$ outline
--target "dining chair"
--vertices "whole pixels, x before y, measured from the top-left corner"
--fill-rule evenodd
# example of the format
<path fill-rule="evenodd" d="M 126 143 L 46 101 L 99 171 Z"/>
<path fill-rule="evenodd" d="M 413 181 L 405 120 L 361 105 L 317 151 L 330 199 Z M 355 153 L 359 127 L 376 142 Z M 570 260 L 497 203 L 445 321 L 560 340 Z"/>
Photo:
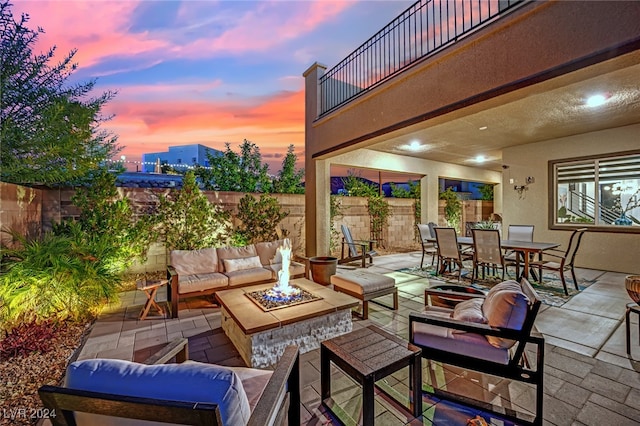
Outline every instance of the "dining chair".
<path fill-rule="evenodd" d="M 533 242 L 534 225 L 509 225 L 507 232 L 507 240 Z M 504 254 L 505 261 L 507 261 L 515 263 L 516 271 L 516 277 L 520 276 L 519 270 L 525 253 L 515 250 L 509 250 Z"/>
<path fill-rule="evenodd" d="M 502 271 L 502 280 L 504 280 L 505 272 L 507 266 L 517 265 L 515 262 L 506 262 L 503 253 L 500 240 L 500 235 L 498 230 L 484 229 L 472 229 L 473 245 L 473 265 L 472 283 L 478 278 L 478 269 L 482 267 L 482 272 L 483 280 L 485 277 L 485 269 L 490 268 L 495 271 L 499 267 Z"/>
<path fill-rule="evenodd" d="M 438 258 L 437 270 L 440 275 L 445 272 L 448 265 L 451 273 L 453 272 L 453 264 L 458 265 L 458 281 L 460 281 L 463 266 L 462 261 L 472 259 L 472 255 L 461 252 L 458 244 L 456 232 L 455 228 L 441 227 L 435 227 L 434 231 L 436 235 L 437 254 Z"/>
<path fill-rule="evenodd" d="M 536 260 L 530 263 L 531 268 L 537 268 L 540 276 L 540 282 L 542 282 L 542 270 L 547 270 L 559 273 L 564 289 L 565 295 L 569 295 L 564 274 L 564 271 L 570 270 L 576 291 L 579 289 L 574 267 L 574 263 L 580 244 L 582 237 L 588 228 L 581 228 L 573 231 L 570 238 L 566 251 L 562 251 L 557 249 L 550 249 L 543 252 L 540 260 Z"/>
<path fill-rule="evenodd" d="M 422 248 L 422 257 L 421 261 L 420 268 L 423 268 L 423 263 L 426 254 L 432 256 L 431 265 L 432 267 L 437 256 L 437 250 L 436 243 L 428 240 L 429 238 L 433 238 L 436 236 L 431 234 L 431 223 L 427 224 L 418 224 L 416 225 L 418 229 L 420 237 Z"/>

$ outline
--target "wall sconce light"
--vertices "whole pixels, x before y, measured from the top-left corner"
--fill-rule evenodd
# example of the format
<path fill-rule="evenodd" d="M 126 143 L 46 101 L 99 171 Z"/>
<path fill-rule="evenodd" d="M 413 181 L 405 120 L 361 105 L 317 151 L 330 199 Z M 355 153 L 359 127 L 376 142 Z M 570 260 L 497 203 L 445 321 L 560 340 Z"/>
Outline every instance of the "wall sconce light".
<path fill-rule="evenodd" d="M 526 184 L 524 185 L 514 185 L 514 190 L 517 192 L 520 199 L 524 199 L 525 193 L 528 189 L 528 185 L 533 183 L 535 182 L 535 178 L 531 176 L 527 176 L 525 180 Z"/>

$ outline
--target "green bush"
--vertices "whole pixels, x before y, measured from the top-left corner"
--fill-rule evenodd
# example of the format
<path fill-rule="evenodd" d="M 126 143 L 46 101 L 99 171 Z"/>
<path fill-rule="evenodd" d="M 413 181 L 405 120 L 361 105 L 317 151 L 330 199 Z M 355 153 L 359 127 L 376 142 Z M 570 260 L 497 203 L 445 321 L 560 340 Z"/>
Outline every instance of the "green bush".
<path fill-rule="evenodd" d="M 238 234 L 237 238 L 246 243 L 252 243 L 264 241 L 272 241 L 278 239 L 277 228 L 281 221 L 290 214 L 284 211 L 276 198 L 268 195 L 261 195 L 258 201 L 252 195 L 247 194 L 239 202 L 237 217 L 241 222 L 236 232 Z"/>
<path fill-rule="evenodd" d="M 229 214 L 211 203 L 199 188 L 193 171 L 189 171 L 184 175 L 182 190 L 172 190 L 168 197 L 160 197 L 158 212 L 158 218 L 161 225 L 161 233 L 164 238 L 166 246 L 169 250 L 191 250 L 222 245 L 226 243 L 229 236 Z"/>
<path fill-rule="evenodd" d="M 451 189 L 453 187 L 448 187 L 445 191 L 441 192 L 439 196 L 440 199 L 445 200 L 445 209 L 444 207 L 445 218 L 450 226 L 454 228 L 459 232 L 460 228 L 460 224 L 462 213 L 462 203 L 458 197 L 457 193 Z"/>
<path fill-rule="evenodd" d="M 38 323 L 48 320 L 83 320 L 95 316 L 106 302 L 116 300 L 124 264 L 116 254 L 117 250 L 110 242 L 98 238 L 88 239 L 77 224 L 72 223 L 68 225 L 69 235 L 57 235 L 51 232 L 46 234 L 39 240 L 28 241 L 23 237 L 14 233 L 13 237 L 20 247 L 15 249 L 1 248 L 2 266 L 0 270 L 0 327 L 7 330 L 20 323 Z"/>

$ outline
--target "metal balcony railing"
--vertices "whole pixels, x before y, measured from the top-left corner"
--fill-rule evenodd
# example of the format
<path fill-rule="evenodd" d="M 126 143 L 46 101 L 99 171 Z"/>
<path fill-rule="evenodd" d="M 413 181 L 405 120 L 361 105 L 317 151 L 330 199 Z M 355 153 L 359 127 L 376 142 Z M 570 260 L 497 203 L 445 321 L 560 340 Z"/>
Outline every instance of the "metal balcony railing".
<path fill-rule="evenodd" d="M 380 31 L 363 44 L 320 78 L 320 116 L 331 111 L 403 70 L 417 61 L 443 49 L 530 0 L 419 0 Z"/>

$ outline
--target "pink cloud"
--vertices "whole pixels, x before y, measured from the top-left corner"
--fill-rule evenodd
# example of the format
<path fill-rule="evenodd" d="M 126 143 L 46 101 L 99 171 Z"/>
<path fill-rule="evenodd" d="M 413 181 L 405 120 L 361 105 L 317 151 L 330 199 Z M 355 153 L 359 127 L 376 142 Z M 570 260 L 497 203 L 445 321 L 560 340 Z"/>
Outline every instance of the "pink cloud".
<path fill-rule="evenodd" d="M 30 20 L 28 24 L 30 28 L 42 27 L 47 31 L 39 36 L 37 49 L 44 51 L 53 45 L 57 46 L 57 54 L 59 58 L 67 54 L 73 49 L 78 49 L 75 61 L 84 67 L 91 66 L 110 56 L 132 56 L 151 51 L 156 51 L 169 47 L 166 41 L 151 38 L 147 33 L 127 33 L 130 16 L 138 5 L 137 1 L 112 2 L 90 1 L 36 1 L 18 2 L 13 7 L 14 18 L 18 18 L 21 12 L 29 14 Z"/>

